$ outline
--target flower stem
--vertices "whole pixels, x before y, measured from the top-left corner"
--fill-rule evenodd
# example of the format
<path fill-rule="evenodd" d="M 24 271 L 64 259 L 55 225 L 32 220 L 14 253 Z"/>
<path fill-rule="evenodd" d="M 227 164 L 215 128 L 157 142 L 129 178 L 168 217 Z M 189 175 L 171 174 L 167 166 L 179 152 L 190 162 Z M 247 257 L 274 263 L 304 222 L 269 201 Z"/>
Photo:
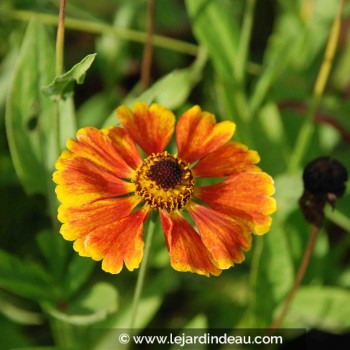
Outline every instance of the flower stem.
<path fill-rule="evenodd" d="M 60 0 L 59 18 L 57 31 L 56 44 L 56 76 L 63 74 L 64 68 L 64 28 L 65 16 L 66 0 Z"/>
<path fill-rule="evenodd" d="M 88 33 L 101 34 L 109 33 L 121 39 L 142 43 L 146 42 L 146 33 L 139 31 L 123 28 L 117 28 L 104 23 L 85 20 L 81 20 L 67 17 L 65 20 L 65 27 L 68 29 L 76 30 Z M 187 42 L 158 35 L 153 35 L 153 45 L 162 48 L 193 56 L 197 56 L 198 52 L 198 46 Z M 19 10 L 9 12 L 9 16 L 14 19 L 22 21 L 29 21 L 34 15 L 40 22 L 53 26 L 57 25 L 57 20 L 56 16 L 48 14 L 39 13 L 31 11 Z"/>
<path fill-rule="evenodd" d="M 155 5 L 154 0 L 148 0 L 147 7 L 147 33 L 146 40 L 144 46 L 142 65 L 141 76 L 141 82 L 144 89 L 148 87 L 150 83 L 151 69 L 152 63 L 153 45 L 154 23 L 154 9 Z"/>
<path fill-rule="evenodd" d="M 65 15 L 66 0 L 60 0 L 59 15 L 56 38 L 56 50 L 55 75 L 58 76 L 64 73 L 64 37 Z M 52 169 L 50 166 L 49 171 L 50 175 L 47 179 L 48 196 L 49 210 L 53 227 L 53 231 L 55 232 L 59 231 L 59 224 L 57 218 L 57 214 L 58 202 L 55 193 L 54 189 L 54 185 L 52 181 L 51 174 L 55 166 L 52 163 Z M 55 99 L 55 109 L 53 117 L 54 144 L 55 160 L 59 157 L 61 150 L 60 114 L 61 102 L 60 96 Z M 57 16 L 55 16 L 55 20 L 57 23 Z"/>
<path fill-rule="evenodd" d="M 133 300 L 132 311 L 131 315 L 130 328 L 131 329 L 135 328 L 135 325 L 138 308 L 143 287 L 146 273 L 146 269 L 151 245 L 153 236 L 156 226 L 156 221 L 157 217 L 156 212 L 151 212 L 151 219 L 149 223 L 148 231 L 146 239 L 144 251 L 144 255 L 142 260 L 141 265 L 137 279 Z"/>
<path fill-rule="evenodd" d="M 308 112 L 305 120 L 298 135 L 294 150 L 291 155 L 291 158 L 289 164 L 289 172 L 293 172 L 297 170 L 303 158 L 309 147 L 313 133 L 314 127 L 314 122 L 313 124 L 314 117 L 324 92 L 326 84 L 328 80 L 338 42 L 341 25 L 341 20 L 344 4 L 344 0 L 340 0 L 339 5 L 330 33 L 322 64 L 320 69 L 314 86 L 312 98 Z"/>
<path fill-rule="evenodd" d="M 308 242 L 303 258 L 298 270 L 296 278 L 294 284 L 289 293 L 285 301 L 282 309 L 279 315 L 271 325 L 269 329 L 272 330 L 279 328 L 284 319 L 287 314 L 290 305 L 300 285 L 310 261 L 311 256 L 316 240 L 320 227 L 317 226 L 313 224 Z"/>
<path fill-rule="evenodd" d="M 62 75 L 64 71 L 64 40 L 65 20 L 65 16 L 66 0 L 60 0 L 59 16 L 57 32 L 56 41 L 56 76 Z M 61 101 L 60 97 L 57 97 L 56 102 L 56 110 L 54 118 L 54 125 L 56 141 L 56 158 L 59 156 L 61 148 L 60 145 L 60 107 Z"/>

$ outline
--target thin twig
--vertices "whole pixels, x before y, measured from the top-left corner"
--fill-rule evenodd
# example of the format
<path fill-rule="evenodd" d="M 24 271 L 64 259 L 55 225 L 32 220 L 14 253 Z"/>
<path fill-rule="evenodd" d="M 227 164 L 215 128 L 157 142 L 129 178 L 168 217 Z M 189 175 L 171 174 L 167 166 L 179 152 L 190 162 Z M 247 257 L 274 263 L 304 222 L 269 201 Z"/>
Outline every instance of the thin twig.
<path fill-rule="evenodd" d="M 56 46 L 56 74 L 57 76 L 63 74 L 64 68 L 64 42 L 65 20 L 65 16 L 66 0 L 60 0 L 59 18 L 57 31 Z"/>
<path fill-rule="evenodd" d="M 279 315 L 271 325 L 269 329 L 272 330 L 279 328 L 284 319 L 287 314 L 290 305 L 300 285 L 310 261 L 310 259 L 316 240 L 318 232 L 320 228 L 313 224 L 308 242 L 303 258 L 298 270 L 296 278 L 294 284 L 289 293 L 285 301 L 282 309 Z"/>
<path fill-rule="evenodd" d="M 154 23 L 154 14 L 155 0 L 148 0 L 147 9 L 147 33 L 146 40 L 144 46 L 143 58 L 141 72 L 141 82 L 144 89 L 148 87 L 150 83 L 151 71 L 153 51 L 153 45 Z"/>

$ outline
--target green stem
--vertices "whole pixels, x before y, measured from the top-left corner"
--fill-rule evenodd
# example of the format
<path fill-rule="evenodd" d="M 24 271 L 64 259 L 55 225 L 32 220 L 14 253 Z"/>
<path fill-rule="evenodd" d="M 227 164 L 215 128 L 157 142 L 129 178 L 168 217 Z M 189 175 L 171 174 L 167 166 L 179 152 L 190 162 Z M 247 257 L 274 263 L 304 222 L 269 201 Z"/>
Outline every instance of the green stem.
<path fill-rule="evenodd" d="M 131 329 L 135 328 L 135 324 L 137 315 L 138 308 L 140 301 L 146 274 L 146 269 L 148 261 L 150 249 L 154 232 L 156 227 L 156 221 L 157 217 L 156 212 L 151 212 L 151 219 L 149 223 L 148 231 L 146 239 L 144 251 L 144 255 L 142 260 L 141 265 L 137 279 L 133 300 L 132 311 L 131 315 L 130 328 Z"/>
<path fill-rule="evenodd" d="M 56 39 L 56 63 L 55 72 L 56 76 L 62 75 L 64 71 L 64 46 L 65 14 L 66 0 L 60 0 L 60 5 Z M 48 193 L 49 209 L 52 220 L 54 233 L 59 230 L 59 224 L 57 218 L 57 210 L 58 204 L 53 185 L 51 177 L 52 168 L 49 169 L 50 176 L 48 179 Z M 58 96 L 55 102 L 55 114 L 53 115 L 54 121 L 53 127 L 55 140 L 55 146 L 56 160 L 59 156 L 61 151 L 60 139 L 61 141 L 60 124 L 60 114 L 61 100 Z M 55 18 L 57 22 L 57 17 L 55 17 Z"/>
<path fill-rule="evenodd" d="M 294 150 L 291 155 L 291 158 L 289 164 L 289 172 L 295 172 L 300 165 L 310 145 L 314 127 L 314 117 L 324 92 L 330 73 L 339 37 L 341 24 L 341 20 L 344 4 L 344 0 L 340 0 L 338 10 L 333 22 L 324 56 L 323 61 L 314 86 L 313 94 L 309 109 L 303 125 L 302 126 L 297 139 Z"/>
<path fill-rule="evenodd" d="M 121 39 L 142 43 L 146 41 L 147 34 L 139 31 L 123 28 L 117 28 L 107 24 L 94 22 L 86 20 L 81 20 L 70 18 L 65 18 L 65 24 L 66 28 L 96 34 L 102 34 L 109 33 Z M 153 45 L 162 48 L 193 56 L 198 55 L 198 46 L 193 44 L 159 35 L 153 35 Z M 40 21 L 48 25 L 57 25 L 57 17 L 53 15 L 45 14 L 22 10 L 18 10 L 10 12 L 9 16 L 14 19 L 22 21 L 29 21 L 34 16 Z"/>
<path fill-rule="evenodd" d="M 56 319 L 51 316 L 50 321 L 51 333 L 54 339 L 54 344 L 58 347 L 73 349 L 77 344 L 75 343 L 74 330 L 73 326 L 63 321 Z"/>

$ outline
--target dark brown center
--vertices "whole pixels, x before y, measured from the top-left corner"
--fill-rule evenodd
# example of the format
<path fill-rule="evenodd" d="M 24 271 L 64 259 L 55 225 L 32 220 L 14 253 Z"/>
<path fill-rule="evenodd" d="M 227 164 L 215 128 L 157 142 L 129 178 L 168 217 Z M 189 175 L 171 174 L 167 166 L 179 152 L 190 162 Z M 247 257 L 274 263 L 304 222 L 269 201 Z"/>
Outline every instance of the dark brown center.
<path fill-rule="evenodd" d="M 148 173 L 148 177 L 155 182 L 165 190 L 172 188 L 181 183 L 182 175 L 182 170 L 180 165 L 174 159 L 170 158 L 171 159 L 164 159 L 159 161 L 151 166 Z"/>
<path fill-rule="evenodd" d="M 171 156 L 167 151 L 160 153 L 153 153 L 144 160 L 135 171 L 132 181 L 135 185 L 135 191 L 136 195 L 142 198 L 144 202 L 152 208 L 166 210 L 170 212 L 178 210 L 182 210 L 191 199 L 195 182 L 190 168 L 190 164 L 178 158 L 177 155 Z"/>

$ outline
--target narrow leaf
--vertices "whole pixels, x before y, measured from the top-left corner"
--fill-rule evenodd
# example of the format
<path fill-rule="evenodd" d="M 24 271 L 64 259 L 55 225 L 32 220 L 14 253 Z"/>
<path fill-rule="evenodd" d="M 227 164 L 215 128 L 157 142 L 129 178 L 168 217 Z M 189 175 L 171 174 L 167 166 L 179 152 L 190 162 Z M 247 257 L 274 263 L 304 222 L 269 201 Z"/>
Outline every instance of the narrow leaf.
<path fill-rule="evenodd" d="M 52 316 L 57 319 L 73 325 L 90 325 L 101 321 L 105 319 L 109 313 L 115 312 L 117 308 L 118 294 L 115 288 L 110 284 L 103 282 L 95 284 L 89 291 L 76 300 L 77 302 L 70 304 L 68 310 L 64 312 L 53 308 L 48 304 L 45 305 L 46 311 Z"/>
<path fill-rule="evenodd" d="M 207 60 L 207 55 L 205 51 L 201 51 L 194 63 L 189 67 L 173 71 L 161 78 L 148 89 L 139 95 L 128 96 L 123 103 L 132 107 L 136 101 L 142 101 L 150 104 L 153 102 L 163 105 L 170 109 L 174 109 L 178 108 L 185 103 L 194 86 L 198 83 L 201 78 L 203 68 Z M 106 126 L 114 125 L 119 122 L 113 112 L 105 121 L 103 125 Z"/>
<path fill-rule="evenodd" d="M 16 172 L 27 193 L 40 193 L 45 195 L 53 192 L 53 187 L 51 176 L 57 156 L 57 124 L 54 117 L 60 118 L 60 131 L 61 137 L 60 144 L 64 145 L 68 137 L 74 135 L 76 129 L 74 107 L 71 97 L 61 102 L 57 105 L 42 93 L 42 86 L 46 85 L 53 80 L 55 55 L 50 41 L 43 26 L 34 20 L 29 23 L 18 58 L 12 82 L 8 93 L 6 109 L 6 130 L 12 158 Z"/>
<path fill-rule="evenodd" d="M 44 321 L 41 314 L 31 311 L 26 310 L 21 306 L 12 301 L 6 300 L 6 295 L 0 292 L 0 309 L 2 314 L 4 315 L 10 320 L 15 323 L 25 325 L 41 325 Z"/>
<path fill-rule="evenodd" d="M 68 266 L 63 283 L 67 297 L 69 297 L 79 290 L 82 286 L 88 279 L 91 275 L 96 264 L 93 260 L 87 259 L 75 254 L 72 258 Z M 61 237 L 58 238 L 62 239 Z"/>
<path fill-rule="evenodd" d="M 19 55 L 12 83 L 9 89 L 6 110 L 6 128 L 11 154 L 17 174 L 27 192 L 32 193 L 36 192 L 45 194 L 47 192 L 46 185 L 46 168 L 44 152 L 44 147 L 41 129 L 41 120 L 52 119 L 55 112 L 54 105 L 46 97 L 42 96 L 40 87 L 48 83 L 52 78 L 54 74 L 54 68 L 52 63 L 54 60 L 54 53 L 49 40 L 42 25 L 32 20 L 28 26 Z"/>
<path fill-rule="evenodd" d="M 286 234 L 280 221 L 276 220 L 264 239 L 259 241 L 259 245 L 260 250 L 254 262 L 254 283 L 255 291 L 254 300 L 252 304 L 255 317 L 253 317 L 256 323 L 251 327 L 267 327 L 272 321 L 272 315 L 271 311 L 278 305 L 288 292 L 294 280 L 294 272 L 291 254 L 288 245 Z"/>
<path fill-rule="evenodd" d="M 162 301 L 161 296 L 153 296 L 141 299 L 138 309 L 138 315 L 135 328 L 142 330 L 150 321 L 154 316 L 158 310 L 161 305 Z M 111 320 L 110 326 L 114 328 L 124 328 L 130 324 L 132 313 L 132 307 L 131 303 L 120 310 L 116 316 L 115 321 Z"/>
<path fill-rule="evenodd" d="M 43 92 L 55 100 L 59 97 L 65 99 L 73 94 L 74 82 L 81 84 L 83 83 L 85 78 L 86 72 L 90 67 L 94 60 L 97 54 L 88 55 L 78 63 L 72 67 L 69 71 L 55 78 L 53 82 L 47 86 L 43 87 Z"/>
<path fill-rule="evenodd" d="M 174 71 L 165 76 L 157 82 L 150 88 L 133 100 L 144 101 L 148 103 L 155 102 L 166 106 L 170 109 L 174 109 L 178 108 L 185 103 L 194 86 L 197 84 L 201 77 L 202 71 L 207 60 L 207 52 L 202 50 L 193 64 L 189 67 L 177 70 Z"/>
<path fill-rule="evenodd" d="M 230 6 L 225 2 L 218 0 L 213 1 L 203 0 L 186 0 L 185 3 L 192 22 L 192 27 L 195 35 L 199 43 L 206 48 L 213 62 L 214 67 L 220 76 L 225 79 L 232 79 L 235 69 L 234 64 L 237 51 L 238 35 L 238 24 L 235 20 L 234 13 L 234 3 L 231 2 Z"/>
<path fill-rule="evenodd" d="M 40 266 L 33 263 L 24 262 L 15 256 L 7 253 L 4 251 L 0 251 L 0 287 L 16 295 L 37 301 L 50 300 L 55 300 L 55 290 L 53 287 L 53 282 L 51 276 Z"/>
<path fill-rule="evenodd" d="M 70 247 L 64 239 L 57 233 L 50 231 L 44 231 L 36 236 L 36 240 L 41 252 L 45 259 L 48 267 L 57 280 L 60 280 L 64 272 L 68 256 L 68 252 L 70 251 Z"/>

